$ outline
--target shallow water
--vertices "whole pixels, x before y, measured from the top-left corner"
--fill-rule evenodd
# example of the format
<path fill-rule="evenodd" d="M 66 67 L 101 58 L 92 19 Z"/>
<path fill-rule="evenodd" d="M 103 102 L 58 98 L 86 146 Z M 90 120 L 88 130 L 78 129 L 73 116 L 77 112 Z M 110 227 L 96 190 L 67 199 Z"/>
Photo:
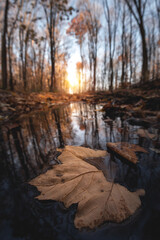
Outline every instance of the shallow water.
<path fill-rule="evenodd" d="M 0 240 L 24 239 L 28 240 L 32 239 L 36 240 L 59 239 L 67 240 L 74 239 L 78 240 L 89 239 L 95 240 L 126 239 L 160 239 L 160 155 L 156 149 L 158 148 L 158 139 L 151 140 L 147 138 L 138 137 L 137 130 L 143 126 L 130 125 L 127 120 L 119 117 L 114 117 L 114 120 L 107 118 L 107 114 L 100 112 L 101 106 L 81 103 L 73 103 L 71 104 L 58 107 L 47 112 L 41 112 L 22 117 L 12 124 L 6 124 L 0 128 L 0 230 Z M 142 199 L 142 207 L 138 210 L 136 214 L 121 224 L 105 223 L 94 231 L 88 230 L 78 231 L 74 226 L 73 221 L 77 206 L 74 205 L 67 209 L 60 203 L 53 201 L 39 201 L 34 198 L 38 193 L 35 187 L 29 185 L 27 182 L 31 179 L 50 168 L 53 164 L 57 163 L 55 149 L 67 145 L 73 145 L 89 147 L 95 149 L 107 149 L 106 142 L 127 142 L 139 145 L 147 149 L 148 153 L 138 153 L 139 161 L 136 168 L 127 164 L 114 156 L 106 157 L 103 162 L 99 159 L 97 167 L 103 170 L 104 174 L 109 181 L 117 182 L 125 186 L 131 191 L 135 191 L 140 188 L 144 188 L 147 194 Z M 155 134 L 159 135 L 159 130 L 154 128 L 149 128 L 148 131 Z M 92 164 L 96 165 L 97 163 L 91 160 Z"/>

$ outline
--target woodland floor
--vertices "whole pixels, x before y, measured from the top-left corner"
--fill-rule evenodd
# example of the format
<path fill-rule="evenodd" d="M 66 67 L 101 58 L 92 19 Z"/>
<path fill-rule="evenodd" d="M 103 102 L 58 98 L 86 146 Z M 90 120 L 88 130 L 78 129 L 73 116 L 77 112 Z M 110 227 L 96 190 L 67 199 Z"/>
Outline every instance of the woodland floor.
<path fill-rule="evenodd" d="M 32 93 L 16 92 L 0 90 L 0 124 L 14 120 L 18 117 L 23 115 L 28 114 L 34 111 L 43 111 L 52 108 L 56 107 L 58 105 L 67 104 L 73 102 L 78 102 L 82 101 L 88 103 L 96 104 L 100 104 L 104 105 L 102 110 L 107 112 L 107 116 L 121 116 L 130 117 L 130 121 L 134 122 L 135 125 L 141 122 L 145 125 L 149 125 L 151 124 L 159 128 L 160 112 L 160 80 L 149 82 L 142 85 L 136 85 L 130 89 L 119 89 L 112 92 L 108 91 L 99 91 L 94 93 L 90 92 L 78 94 L 62 94 L 47 92 L 36 93 L 34 92 Z"/>

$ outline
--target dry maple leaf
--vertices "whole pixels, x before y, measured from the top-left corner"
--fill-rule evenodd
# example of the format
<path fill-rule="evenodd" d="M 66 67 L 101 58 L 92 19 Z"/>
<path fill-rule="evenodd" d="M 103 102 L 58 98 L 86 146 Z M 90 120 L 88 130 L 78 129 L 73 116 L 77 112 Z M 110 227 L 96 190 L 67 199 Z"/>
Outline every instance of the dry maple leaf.
<path fill-rule="evenodd" d="M 107 147 L 112 151 L 114 152 L 125 159 L 135 164 L 137 163 L 138 159 L 135 153 L 136 152 L 142 152 L 147 153 L 147 151 L 143 148 L 139 146 L 134 144 L 130 144 L 125 142 L 119 142 L 117 143 L 107 143 Z"/>
<path fill-rule="evenodd" d="M 92 229 L 100 225 L 105 221 L 121 222 L 131 215 L 140 207 L 141 203 L 140 199 L 137 193 L 131 193 L 124 187 L 118 184 L 115 184 L 107 181 L 102 172 L 95 167 L 82 160 L 82 159 L 92 157 L 102 157 L 106 155 L 107 151 L 96 151 L 87 148 L 67 146 L 62 152 L 62 154 L 57 158 L 63 163 L 55 166 L 52 169 L 32 180 L 30 184 L 36 186 L 41 193 L 37 198 L 41 200 L 54 200 L 62 202 L 67 208 L 77 202 L 78 207 L 74 221 L 75 227 L 80 229 L 84 227 L 88 227 Z"/>

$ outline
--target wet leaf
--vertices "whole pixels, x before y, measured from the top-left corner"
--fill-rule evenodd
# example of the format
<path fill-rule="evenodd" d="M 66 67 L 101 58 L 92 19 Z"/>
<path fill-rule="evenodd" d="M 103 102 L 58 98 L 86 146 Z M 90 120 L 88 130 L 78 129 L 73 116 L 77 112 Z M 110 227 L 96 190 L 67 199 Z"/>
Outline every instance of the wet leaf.
<path fill-rule="evenodd" d="M 101 170 L 99 170 L 94 166 L 82 160 L 85 158 L 106 156 L 107 152 L 103 151 L 95 151 L 87 148 L 67 146 L 63 151 L 61 155 L 57 158 L 63 163 L 60 165 L 56 165 L 52 169 L 32 180 L 30 183 L 38 188 L 41 193 L 37 198 L 41 200 L 45 200 L 49 199 L 63 202 L 67 208 L 77 202 L 78 206 L 74 221 L 75 226 L 80 229 L 84 227 L 94 228 L 106 221 L 119 222 L 123 221 L 131 215 L 140 207 L 141 203 L 139 196 L 139 193 L 131 193 L 123 186 L 106 181 L 106 179 Z"/>
<path fill-rule="evenodd" d="M 120 108 L 124 110 L 131 110 L 131 106 L 129 105 L 121 105 Z"/>
<path fill-rule="evenodd" d="M 134 144 L 130 144 L 125 142 L 120 142 L 116 143 L 107 143 L 107 147 L 112 151 L 125 159 L 135 164 L 137 163 L 138 159 L 135 153 L 136 152 L 142 152 L 147 153 L 147 151 L 143 148 L 139 146 Z"/>
<path fill-rule="evenodd" d="M 6 103 L 0 103 L 0 107 L 2 108 L 5 107 L 9 107 L 10 105 Z"/>
<path fill-rule="evenodd" d="M 108 123 L 112 123 L 113 121 L 113 120 L 109 118 L 105 118 L 107 119 L 104 119 L 104 122 Z"/>
<path fill-rule="evenodd" d="M 1 111 L 3 112 L 7 112 L 8 111 L 8 107 L 1 107 Z"/>
<path fill-rule="evenodd" d="M 142 109 L 144 107 L 145 103 L 141 98 L 135 105 L 135 107 L 139 107 L 137 108 Z"/>
<path fill-rule="evenodd" d="M 15 108 L 9 107 L 8 109 L 14 112 L 17 110 Z"/>
<path fill-rule="evenodd" d="M 0 116 L 0 120 L 3 120 L 4 118 L 1 114 Z"/>
<path fill-rule="evenodd" d="M 158 112 L 157 115 L 157 120 L 160 121 L 160 112 Z"/>
<path fill-rule="evenodd" d="M 160 154 L 160 150 L 155 148 L 151 148 L 149 149 L 157 153 L 158 154 Z"/>
<path fill-rule="evenodd" d="M 112 107 L 112 101 L 110 101 L 106 104 L 105 104 L 101 110 L 102 111 L 104 111 Z"/>
<path fill-rule="evenodd" d="M 84 124 L 80 124 L 80 130 L 85 130 L 86 128 L 86 126 Z"/>
<path fill-rule="evenodd" d="M 26 109 L 25 107 L 25 112 L 29 112 L 30 110 L 30 108 L 28 106 Z"/>
<path fill-rule="evenodd" d="M 157 138 L 157 135 L 155 134 L 150 133 L 146 130 L 142 129 L 138 129 L 137 133 L 140 137 L 145 138 L 147 138 L 152 139 L 152 140 Z"/>

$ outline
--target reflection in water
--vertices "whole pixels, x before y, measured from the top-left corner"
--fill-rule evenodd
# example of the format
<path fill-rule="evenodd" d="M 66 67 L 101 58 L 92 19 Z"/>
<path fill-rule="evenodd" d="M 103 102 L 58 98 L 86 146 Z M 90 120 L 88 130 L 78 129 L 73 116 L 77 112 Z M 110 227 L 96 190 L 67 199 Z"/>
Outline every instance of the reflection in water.
<path fill-rule="evenodd" d="M 139 138 L 137 134 L 138 126 L 129 125 L 127 121 L 121 121 L 120 117 L 115 118 L 115 121 L 108 118 L 103 119 L 103 113 L 99 110 L 102 108 L 98 105 L 92 105 L 80 103 L 75 103 L 55 109 L 48 112 L 43 112 L 23 118 L 15 123 L 9 124 L 1 127 L 0 132 L 1 149 L 0 149 L 2 158 L 7 166 L 7 168 L 15 181 L 25 181 L 34 177 L 47 169 L 49 165 L 49 163 L 54 161 L 57 155 L 56 152 L 56 148 L 62 148 L 66 145 L 75 145 L 89 147 L 95 149 L 106 149 L 106 142 L 127 142 L 140 145 L 149 149 L 154 149 L 153 142 L 144 138 Z M 116 179 L 118 175 L 118 180 L 125 176 L 128 180 L 130 178 L 126 177 L 131 175 L 126 165 L 114 157 L 114 162 L 118 164 L 118 169 L 113 171 Z M 149 150 L 149 155 L 152 162 L 157 159 L 157 153 Z M 143 162 L 149 163 L 149 158 L 147 154 L 139 154 L 139 157 L 143 156 Z M 106 170 L 110 168 L 110 164 L 113 165 L 113 161 L 109 160 L 106 166 Z M 127 181 L 123 180 L 125 185 Z M 113 169 L 117 169 L 114 165 Z"/>
<path fill-rule="evenodd" d="M 154 151 L 150 150 L 156 148 L 156 142 L 138 136 L 137 131 L 141 126 L 132 126 L 126 120 L 122 121 L 120 117 L 115 118 L 112 120 L 108 117 L 104 119 L 99 105 L 92 105 L 81 103 L 74 103 L 67 106 L 62 106 L 58 108 L 25 117 L 14 123 L 5 125 L 0 128 L 0 197 L 1 201 L 0 208 L 0 239 L 18 239 L 34 240 L 59 239 L 106 239 L 112 235 L 112 226 L 109 225 L 94 232 L 80 232 L 74 228 L 73 222 L 76 206 L 71 207 L 69 211 L 60 203 L 51 201 L 39 202 L 33 198 L 38 194 L 34 187 L 30 186 L 25 182 L 43 172 L 47 170 L 54 161 L 55 164 L 57 155 L 56 148 L 62 148 L 66 145 L 75 145 L 89 147 L 95 149 L 106 149 L 106 142 L 127 142 L 139 145 L 149 150 L 149 154 L 138 153 L 139 163 L 135 169 L 113 156 L 98 160 L 88 159 L 89 162 L 102 170 L 107 179 L 124 185 L 131 190 L 135 190 L 138 188 L 145 188 L 146 192 L 146 208 L 148 209 L 140 228 L 130 222 L 130 228 L 133 228 L 133 234 L 131 238 L 137 239 L 134 234 L 140 234 L 136 231 L 145 231 L 145 223 L 148 223 L 150 215 L 154 208 L 159 212 L 160 192 L 159 186 L 160 166 L 159 155 Z M 120 227 L 114 227 L 115 237 L 114 239 L 128 239 L 126 234 L 129 228 L 122 227 L 125 234 L 122 234 Z M 157 133 L 158 129 L 150 129 L 153 133 Z M 34 230 L 30 229 L 34 226 Z M 122 237 L 120 238 L 119 231 Z M 141 215 L 140 220 L 142 223 Z M 159 217 L 156 221 L 160 220 Z"/>
<path fill-rule="evenodd" d="M 96 149 L 106 149 L 106 146 L 104 141 L 105 139 L 104 123 L 102 119 L 101 113 L 99 111 L 99 116 L 97 116 L 97 110 L 100 108 L 93 105 L 88 106 L 90 105 L 81 104 L 79 105 L 73 104 L 71 105 L 72 111 L 72 125 L 73 129 L 72 133 L 73 143 L 75 145 L 88 147 Z"/>

